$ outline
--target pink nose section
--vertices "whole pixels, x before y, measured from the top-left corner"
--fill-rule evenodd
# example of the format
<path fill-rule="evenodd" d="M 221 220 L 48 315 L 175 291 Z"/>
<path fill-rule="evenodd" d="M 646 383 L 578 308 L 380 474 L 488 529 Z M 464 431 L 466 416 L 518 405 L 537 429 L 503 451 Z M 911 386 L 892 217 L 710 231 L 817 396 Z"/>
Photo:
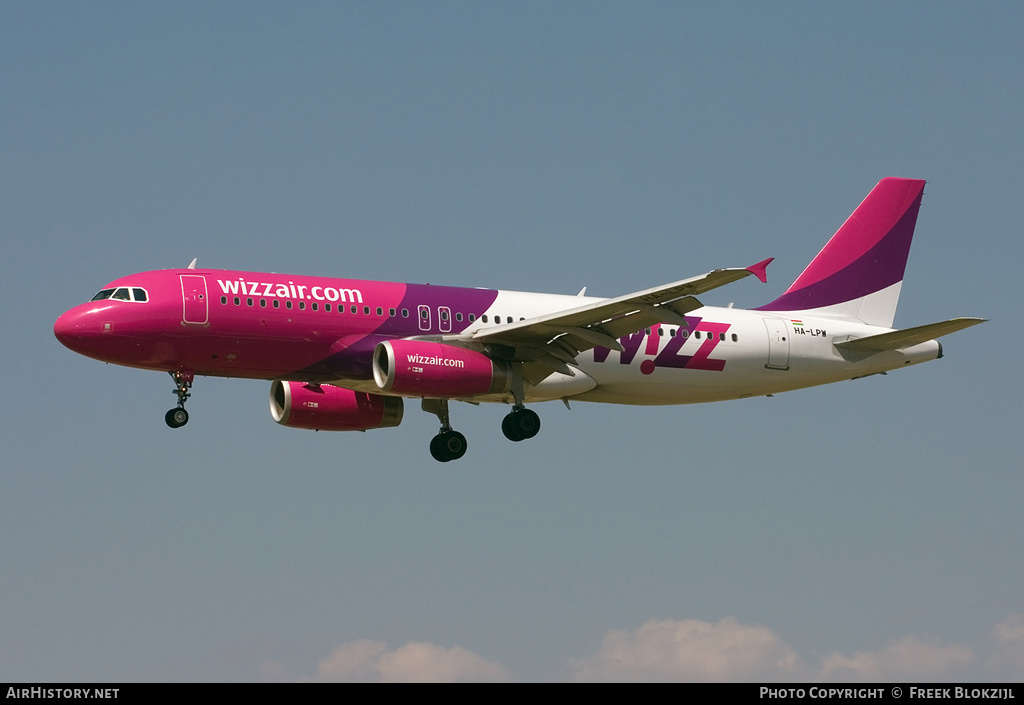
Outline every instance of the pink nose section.
<path fill-rule="evenodd" d="M 70 311 L 61 315 L 56 321 L 54 325 L 54 334 L 59 341 L 67 347 L 71 347 L 70 343 L 75 334 L 77 323 L 76 324 L 77 315 Z"/>
<path fill-rule="evenodd" d="M 54 335 L 62 344 L 72 350 L 86 354 L 85 350 L 90 344 L 99 342 L 103 332 L 113 332 L 101 330 L 103 325 L 112 326 L 110 322 L 102 323 L 94 316 L 89 316 L 86 311 L 76 308 L 66 312 L 57 319 L 54 325 Z"/>

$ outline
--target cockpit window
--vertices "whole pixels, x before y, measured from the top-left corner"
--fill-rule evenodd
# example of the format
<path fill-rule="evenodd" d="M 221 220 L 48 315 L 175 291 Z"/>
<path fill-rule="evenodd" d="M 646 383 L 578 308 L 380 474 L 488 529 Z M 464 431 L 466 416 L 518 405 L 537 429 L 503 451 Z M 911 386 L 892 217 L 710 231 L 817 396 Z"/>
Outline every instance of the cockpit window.
<path fill-rule="evenodd" d="M 145 289 L 134 287 L 120 287 L 101 290 L 90 301 L 98 301 L 108 299 L 114 299 L 126 301 L 144 302 L 148 301 L 148 295 Z"/>

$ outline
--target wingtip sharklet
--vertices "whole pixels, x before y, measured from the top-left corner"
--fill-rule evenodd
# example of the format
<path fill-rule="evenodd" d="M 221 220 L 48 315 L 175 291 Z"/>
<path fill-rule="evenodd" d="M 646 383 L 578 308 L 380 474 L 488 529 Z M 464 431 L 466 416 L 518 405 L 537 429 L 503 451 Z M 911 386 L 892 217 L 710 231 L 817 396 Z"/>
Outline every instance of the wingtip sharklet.
<path fill-rule="evenodd" d="M 766 267 L 774 260 L 773 256 L 746 268 L 747 271 L 753 274 L 763 283 L 767 283 Z"/>

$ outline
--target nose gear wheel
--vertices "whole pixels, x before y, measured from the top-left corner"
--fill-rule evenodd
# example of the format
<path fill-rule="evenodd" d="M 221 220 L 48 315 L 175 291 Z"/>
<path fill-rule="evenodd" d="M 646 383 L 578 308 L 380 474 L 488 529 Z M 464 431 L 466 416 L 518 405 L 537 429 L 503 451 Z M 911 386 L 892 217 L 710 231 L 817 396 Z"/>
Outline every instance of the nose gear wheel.
<path fill-rule="evenodd" d="M 169 373 L 174 381 L 176 386 L 174 393 L 177 395 L 178 401 L 177 407 L 170 410 L 165 414 L 165 421 L 170 428 L 178 428 L 185 425 L 189 419 L 188 413 L 184 407 L 185 403 L 190 396 L 190 391 L 194 378 L 194 374 L 190 371 L 170 371 Z"/>

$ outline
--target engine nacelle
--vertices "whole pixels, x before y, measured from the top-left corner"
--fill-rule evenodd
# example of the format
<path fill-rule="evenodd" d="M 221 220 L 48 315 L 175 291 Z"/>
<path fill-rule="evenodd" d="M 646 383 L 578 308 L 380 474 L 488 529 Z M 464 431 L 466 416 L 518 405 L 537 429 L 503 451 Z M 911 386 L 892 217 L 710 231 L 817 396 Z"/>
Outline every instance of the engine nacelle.
<path fill-rule="evenodd" d="M 511 386 L 510 363 L 492 359 L 480 352 L 435 342 L 408 340 L 393 340 L 378 344 L 373 355 L 373 370 L 375 381 L 381 390 L 401 395 L 452 398 L 507 392 Z"/>
<path fill-rule="evenodd" d="M 270 409 L 272 417 L 277 423 L 290 427 L 316 430 L 355 431 L 398 426 L 402 420 L 404 408 L 402 398 L 359 392 L 327 384 L 309 385 L 299 382 L 273 381 L 270 392 Z"/>

